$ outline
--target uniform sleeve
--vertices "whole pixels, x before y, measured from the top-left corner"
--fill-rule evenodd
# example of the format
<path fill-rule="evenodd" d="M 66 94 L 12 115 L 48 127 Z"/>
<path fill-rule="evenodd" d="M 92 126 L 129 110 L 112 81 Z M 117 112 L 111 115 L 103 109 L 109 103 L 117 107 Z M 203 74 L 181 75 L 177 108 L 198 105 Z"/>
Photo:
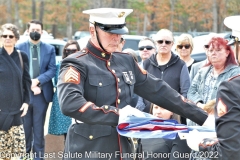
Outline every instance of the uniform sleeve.
<path fill-rule="evenodd" d="M 183 117 L 188 118 L 200 125 L 204 123 L 207 118 L 207 114 L 201 109 L 182 96 L 176 91 L 170 87 L 167 83 L 160 79 L 156 78 L 150 74 L 149 74 L 144 70 L 135 65 L 136 81 L 134 92 L 140 96 L 151 102 L 160 106 Z"/>
<path fill-rule="evenodd" d="M 236 84 L 236 81 L 230 82 L 225 81 L 221 83 L 218 93 L 217 97 L 217 101 L 215 109 L 216 123 L 217 140 L 211 139 L 204 139 L 204 141 L 200 144 L 199 149 L 201 151 L 211 151 L 216 154 L 218 155 L 218 159 L 227 159 L 231 160 L 235 159 L 239 159 L 240 153 L 239 154 L 240 148 L 240 134 L 239 130 L 240 126 L 240 104 L 239 87 L 240 81 L 238 80 Z"/>
<path fill-rule="evenodd" d="M 184 96 L 186 99 L 187 97 L 187 93 L 189 89 L 190 85 L 190 79 L 188 70 L 186 65 L 183 65 L 180 76 L 180 94 Z"/>
<path fill-rule="evenodd" d="M 87 101 L 84 97 L 84 84 L 86 80 L 87 75 L 86 66 L 83 65 L 77 62 L 76 58 L 69 57 L 64 59 L 61 65 L 57 88 L 58 90 L 58 94 L 59 102 L 62 112 L 66 115 L 81 121 L 85 123 L 92 124 L 99 124 L 104 125 L 117 126 L 119 116 L 117 107 L 107 105 L 101 106 L 96 106 L 93 102 Z"/>
<path fill-rule="evenodd" d="M 22 57 L 24 65 L 23 68 L 24 69 L 23 72 L 23 77 L 22 82 L 24 91 L 23 89 L 24 94 L 23 92 L 24 97 L 23 102 L 29 104 L 30 100 L 31 86 L 31 80 L 29 72 L 29 61 L 27 55 L 25 53 L 21 52 Z"/>

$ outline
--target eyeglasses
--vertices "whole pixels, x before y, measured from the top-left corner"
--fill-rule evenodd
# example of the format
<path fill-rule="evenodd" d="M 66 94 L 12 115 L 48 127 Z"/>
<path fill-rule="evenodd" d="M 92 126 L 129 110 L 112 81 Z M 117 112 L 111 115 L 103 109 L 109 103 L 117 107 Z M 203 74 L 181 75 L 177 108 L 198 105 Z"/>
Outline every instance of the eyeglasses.
<path fill-rule="evenodd" d="M 184 46 L 185 49 L 189 49 L 191 47 L 188 43 L 187 45 L 178 45 L 176 46 L 180 49 L 183 49 Z"/>
<path fill-rule="evenodd" d="M 159 44 L 163 44 L 164 41 L 165 43 L 165 44 L 169 45 L 170 43 L 171 45 L 172 41 L 164 40 L 158 40 L 157 43 Z"/>
<path fill-rule="evenodd" d="M 209 45 L 204 45 L 204 48 L 207 49 L 209 48 Z"/>
<path fill-rule="evenodd" d="M 12 39 L 16 36 L 12 35 L 2 35 L 3 39 L 4 38 L 10 37 L 8 38 Z"/>
<path fill-rule="evenodd" d="M 73 53 L 77 52 L 77 49 L 65 49 L 65 52 L 68 53 Z"/>
<path fill-rule="evenodd" d="M 155 47 L 151 46 L 142 46 L 138 48 L 140 49 L 138 50 L 143 51 L 146 47 L 147 50 L 151 50 Z"/>

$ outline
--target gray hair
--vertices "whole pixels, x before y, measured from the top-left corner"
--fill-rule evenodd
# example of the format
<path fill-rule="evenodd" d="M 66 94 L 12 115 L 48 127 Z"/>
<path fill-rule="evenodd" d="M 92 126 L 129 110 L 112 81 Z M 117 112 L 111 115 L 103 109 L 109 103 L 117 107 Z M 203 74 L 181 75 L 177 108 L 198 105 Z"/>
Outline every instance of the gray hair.
<path fill-rule="evenodd" d="M 9 23 L 5 23 L 7 24 L 2 25 L 0 31 L 0 36 L 2 36 L 4 31 L 7 30 L 8 30 L 12 31 L 16 39 L 19 40 L 20 36 L 19 30 L 18 29 L 16 25 Z"/>
<path fill-rule="evenodd" d="M 146 37 L 142 39 L 138 42 L 144 41 L 148 41 L 147 40 L 152 42 L 153 46 L 155 49 L 156 51 L 156 43 L 152 38 Z"/>

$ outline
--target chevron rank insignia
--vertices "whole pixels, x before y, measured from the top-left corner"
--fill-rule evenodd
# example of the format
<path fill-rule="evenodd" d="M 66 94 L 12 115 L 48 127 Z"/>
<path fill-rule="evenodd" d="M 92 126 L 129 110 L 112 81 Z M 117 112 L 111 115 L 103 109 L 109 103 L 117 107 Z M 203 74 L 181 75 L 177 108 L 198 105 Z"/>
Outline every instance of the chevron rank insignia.
<path fill-rule="evenodd" d="M 80 74 L 77 70 L 72 67 L 69 67 L 69 68 L 65 74 L 64 79 L 65 82 L 70 83 L 79 84 L 80 82 Z"/>

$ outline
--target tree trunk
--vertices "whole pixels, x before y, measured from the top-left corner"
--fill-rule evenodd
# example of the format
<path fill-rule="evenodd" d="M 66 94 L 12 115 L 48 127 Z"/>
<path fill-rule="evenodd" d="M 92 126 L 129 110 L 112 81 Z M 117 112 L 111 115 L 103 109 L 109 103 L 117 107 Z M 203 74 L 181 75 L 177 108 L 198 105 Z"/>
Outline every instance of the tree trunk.
<path fill-rule="evenodd" d="M 11 8 L 12 4 L 12 0 L 8 0 L 6 3 L 7 7 L 7 23 L 12 23 L 12 14 L 11 16 L 12 10 Z"/>
<path fill-rule="evenodd" d="M 72 39 L 72 9 L 71 11 L 72 4 L 72 0 L 67 0 L 67 10 L 66 17 L 67 25 L 67 29 L 66 34 L 68 39 Z"/>
<path fill-rule="evenodd" d="M 213 32 L 217 33 L 218 29 L 218 17 L 217 12 L 218 14 L 217 9 L 217 0 L 213 0 L 213 29 L 212 27 Z"/>
<path fill-rule="evenodd" d="M 170 29 L 173 33 L 173 28 L 174 30 L 173 26 L 174 14 L 174 7 L 175 3 L 174 0 L 170 0 L 170 6 L 171 10 L 170 14 L 170 18 L 169 31 Z"/>
<path fill-rule="evenodd" d="M 53 24 L 52 27 L 52 36 L 55 37 L 56 37 L 57 29 L 57 24 Z"/>
<path fill-rule="evenodd" d="M 32 0 L 32 19 L 36 19 L 36 4 L 35 0 Z"/>
<path fill-rule="evenodd" d="M 110 7 L 115 8 L 127 8 L 127 0 L 112 0 L 112 6 Z"/>
<path fill-rule="evenodd" d="M 40 5 L 39 18 L 40 21 L 43 22 L 44 12 L 44 0 L 40 0 Z"/>
<path fill-rule="evenodd" d="M 14 24 L 19 27 L 20 27 L 19 22 L 19 4 L 18 0 L 16 0 L 15 2 L 15 6 L 14 10 L 15 8 L 15 13 L 14 18 L 15 16 L 14 20 Z"/>

